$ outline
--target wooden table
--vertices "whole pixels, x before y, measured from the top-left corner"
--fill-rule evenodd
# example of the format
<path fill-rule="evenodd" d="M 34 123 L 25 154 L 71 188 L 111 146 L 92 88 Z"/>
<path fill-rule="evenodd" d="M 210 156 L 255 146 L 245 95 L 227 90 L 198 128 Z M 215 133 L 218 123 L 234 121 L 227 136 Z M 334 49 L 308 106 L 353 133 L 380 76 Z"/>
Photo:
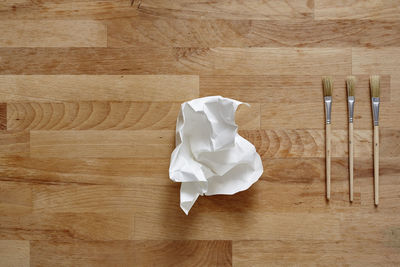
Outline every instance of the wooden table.
<path fill-rule="evenodd" d="M 400 13 L 398 1 L 318 0 L 270 1 L 246 0 L 219 1 L 171 0 L 138 0 L 58 1 L 3 0 L 0 4 L 0 259 L 2 266 L 179 266 L 355 265 L 359 266 L 400 265 Z M 179 208 L 179 184 L 172 183 L 168 176 L 169 158 L 174 146 L 174 127 L 181 102 L 207 95 L 220 95 L 251 103 L 251 107 L 241 107 L 236 116 L 241 135 L 254 143 L 263 160 L 264 174 L 250 189 L 232 196 L 200 197 L 187 217 Z M 373 202 L 372 120 L 368 83 L 369 74 L 380 74 L 382 79 L 381 130 L 380 206 L 375 208 Z M 321 82 L 321 75 L 332 75 L 334 79 L 332 156 L 332 201 L 325 202 L 324 115 Z M 355 117 L 355 202 L 349 203 L 345 77 L 351 74 L 357 77 Z"/>

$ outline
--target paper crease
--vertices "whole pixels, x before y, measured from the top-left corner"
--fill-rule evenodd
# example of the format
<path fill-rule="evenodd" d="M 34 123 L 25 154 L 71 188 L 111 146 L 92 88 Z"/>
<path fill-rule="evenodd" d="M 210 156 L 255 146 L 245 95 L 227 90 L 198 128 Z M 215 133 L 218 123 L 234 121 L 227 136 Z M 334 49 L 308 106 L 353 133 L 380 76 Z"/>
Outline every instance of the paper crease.
<path fill-rule="evenodd" d="M 189 101 L 182 104 L 176 125 L 176 147 L 172 153 L 169 172 L 170 179 L 176 182 L 181 182 L 180 204 L 183 211 L 187 214 L 200 195 L 233 194 L 247 189 L 258 180 L 263 171 L 262 161 L 254 146 L 238 134 L 238 128 L 235 122 L 235 113 L 239 105 L 244 103 L 239 101 L 219 96 L 210 96 Z"/>

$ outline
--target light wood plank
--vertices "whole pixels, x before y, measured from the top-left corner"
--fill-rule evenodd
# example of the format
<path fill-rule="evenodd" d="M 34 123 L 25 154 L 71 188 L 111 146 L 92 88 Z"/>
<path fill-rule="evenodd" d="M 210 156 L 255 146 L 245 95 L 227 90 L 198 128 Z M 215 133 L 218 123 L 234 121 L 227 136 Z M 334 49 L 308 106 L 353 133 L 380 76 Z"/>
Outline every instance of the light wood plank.
<path fill-rule="evenodd" d="M 136 255 L 135 263 L 139 266 L 219 266 L 232 266 L 232 241 L 219 240 L 167 240 L 153 241 L 145 240 L 143 241 L 135 241 Z"/>
<path fill-rule="evenodd" d="M 9 240 L 0 240 L 0 250 L 1 266 L 19 266 L 21 267 L 30 266 L 30 246 L 29 241 Z"/>
<path fill-rule="evenodd" d="M 136 131 L 32 131 L 30 135 L 30 157 L 56 157 L 73 158 L 77 157 L 106 158 L 168 158 L 174 147 L 175 132 L 171 131 L 151 131 L 139 130 Z M 254 144 L 263 158 L 275 158 L 324 157 L 324 130 L 274 130 L 252 131 L 239 131 L 244 137 Z M 400 157 L 400 150 L 398 145 L 392 145 L 398 143 L 400 139 L 399 131 L 383 128 L 381 132 L 382 140 L 381 156 L 386 157 Z M 372 157 L 372 130 L 354 130 L 354 136 L 356 148 L 354 157 Z M 343 157 L 348 155 L 347 130 L 335 130 L 332 134 L 332 141 L 335 145 L 332 150 L 332 157 Z"/>
<path fill-rule="evenodd" d="M 325 20 L 321 21 L 307 20 L 301 22 L 294 20 L 250 20 L 206 20 L 163 18 L 149 15 L 126 19 L 107 21 L 108 47 L 138 47 L 142 46 L 177 47 L 304 47 L 370 47 L 399 46 L 400 23 L 396 21 L 372 21 L 350 20 Z"/>
<path fill-rule="evenodd" d="M 360 266 L 365 265 L 396 265 L 400 264 L 400 258 L 397 252 L 399 248 L 393 247 L 388 247 L 385 242 L 374 240 L 370 240 L 366 243 L 359 240 L 353 240 L 349 239 L 336 242 L 326 241 L 298 240 L 296 243 L 277 240 L 259 241 L 237 241 L 233 242 L 233 264 L 236 266 L 277 266 L 283 262 L 288 265 L 338 265 Z"/>
<path fill-rule="evenodd" d="M 340 219 L 338 214 L 314 214 L 298 213 L 294 217 L 291 213 L 255 212 L 248 212 L 228 213 L 220 212 L 196 213 L 192 212 L 192 216 L 187 216 L 181 211 L 177 214 L 171 212 L 153 213 L 138 213 L 136 219 L 135 234 L 135 238 L 142 239 L 210 239 L 223 240 L 229 238 L 233 240 L 254 239 L 266 239 L 293 240 L 300 238 L 316 240 L 321 240 L 328 239 L 332 241 L 340 239 L 339 229 Z M 319 225 L 319 232 L 313 231 L 315 223 Z"/>
<path fill-rule="evenodd" d="M 32 193 L 31 186 L 26 184 L 21 183 L 21 184 L 13 182 L 4 181 L 0 181 L 0 214 L 6 214 L 10 215 L 21 214 L 29 213 L 32 209 L 33 205 Z"/>
<path fill-rule="evenodd" d="M 351 0 L 340 1 L 330 0 L 315 0 L 315 19 L 357 19 L 361 20 L 368 19 L 399 20 L 399 16 L 400 8 L 397 0 L 375 1 Z"/>
<path fill-rule="evenodd" d="M 50 213 L 43 212 L 39 213 L 33 213 L 21 215 L 15 215 L 5 214 L 0 217 L 0 239 L 47 240 L 65 242 L 72 242 L 76 240 L 102 241 L 123 240 L 129 240 L 133 239 L 134 227 L 134 218 L 133 214 L 127 213 L 121 213 L 109 212 L 105 214 L 91 212 L 87 213 Z"/>
<path fill-rule="evenodd" d="M 254 144 L 258 152 L 262 158 L 294 158 L 319 157 L 323 158 L 325 155 L 324 143 L 325 145 L 325 134 L 324 130 L 263 130 L 259 131 L 241 131 L 242 136 Z M 368 130 L 358 130 L 354 132 L 354 144 L 357 148 L 355 151 L 355 157 L 372 157 L 372 131 Z M 348 142 L 346 130 L 336 130 L 332 132 L 332 142 L 334 145 L 332 148 L 332 157 L 348 157 Z M 397 136 L 399 131 L 382 130 L 382 139 L 388 147 L 393 142 L 399 141 Z M 392 149 L 388 148 L 382 149 L 381 156 L 396 156 L 400 157 L 400 151 L 396 152 L 397 149 Z M 390 149 L 393 152 L 385 152 Z"/>
<path fill-rule="evenodd" d="M 161 0 L 148 0 L 139 2 L 138 9 L 139 12 L 154 16 L 171 17 L 196 18 L 239 19 L 300 19 L 311 18 L 313 11 L 313 1 L 303 0 L 296 0 L 289 3 L 275 0 L 269 0 L 261 4 L 256 0 L 226 0 L 214 2 L 199 2 L 195 0 L 183 0 L 175 1 L 169 0 L 165 1 Z"/>
<path fill-rule="evenodd" d="M 245 1 L 241 0 L 229 1 L 207 2 L 201 2 L 189 0 L 171 1 L 140 1 L 108 0 L 94 1 L 74 0 L 72 6 L 71 1 L 66 0 L 33 2 L 26 0 L 20 0 L 16 1 L 6 0 L 4 4 L 0 8 L 0 19 L 35 19 L 42 18 L 58 19 L 62 18 L 75 19 L 81 19 L 92 18 L 96 19 L 131 18 L 141 15 L 146 14 L 158 17 L 202 18 L 207 19 L 213 18 L 222 19 L 305 19 L 312 17 L 313 9 L 313 1 L 301 0 L 292 1 L 289 3 L 273 0 L 269 0 L 261 5 L 257 0 Z"/>
<path fill-rule="evenodd" d="M 192 211 L 190 218 L 195 218 L 199 214 L 217 212 L 229 214 L 239 212 L 287 212 L 292 214 L 316 212 L 329 213 L 334 209 L 340 213 L 361 210 L 365 212 L 376 212 L 373 203 L 372 181 L 373 173 L 371 159 L 355 159 L 355 199 L 352 206 L 348 200 L 348 179 L 347 158 L 333 158 L 332 187 L 332 199 L 330 203 L 324 202 L 325 181 L 323 173 L 324 167 L 324 158 L 318 159 L 270 159 L 264 161 L 265 171 L 260 181 L 255 184 L 247 191 L 230 196 L 222 196 L 200 197 Z M 40 213 L 90 213 L 94 211 L 108 214 L 113 212 L 120 213 L 147 212 L 156 214 L 163 213 L 169 213 L 173 216 L 183 213 L 179 207 L 179 184 L 170 182 L 166 172 L 165 176 L 159 178 L 161 182 L 157 183 L 145 176 L 133 183 L 129 184 L 117 183 L 120 177 L 113 177 L 116 184 L 98 185 L 86 183 L 86 178 L 80 184 L 52 183 L 50 179 L 47 183 L 42 183 L 33 179 L 20 179 L 13 182 L 1 182 L 17 188 L 22 184 L 32 191 L 33 211 Z M 397 158 L 384 158 L 381 163 L 381 173 L 382 181 L 381 185 L 382 201 L 381 213 L 392 213 L 400 210 L 396 204 L 399 199 L 398 191 L 400 186 L 397 178 L 400 172 Z M 12 199 L 18 198 L 18 191 L 15 190 L 9 193 Z M 21 211 L 30 210 L 29 206 Z"/>
<path fill-rule="evenodd" d="M 319 103 L 299 103 L 284 105 L 280 103 L 261 103 L 261 129 L 325 129 L 325 115 L 323 99 L 321 95 Z M 386 103 L 382 102 L 380 108 L 380 116 L 379 121 L 381 126 L 385 128 L 399 129 L 399 122 L 397 118 L 400 114 L 400 106 L 396 103 Z M 358 100 L 355 105 L 354 118 L 354 129 L 372 129 L 373 124 L 372 119 L 371 104 L 366 102 L 358 103 Z M 332 106 L 332 129 L 343 130 L 348 128 L 348 119 L 347 102 L 334 98 Z"/>
<path fill-rule="evenodd" d="M 164 157 L 169 158 L 174 148 L 175 131 L 31 131 L 30 136 L 30 157 L 51 157 L 68 158 L 83 157 L 102 158 L 100 157 L 111 158 L 132 157 L 145 158 Z"/>
<path fill-rule="evenodd" d="M 129 1 L 121 0 L 103 0 L 95 1 L 75 0 L 72 2 L 68 0 L 60 0 L 54 1 L 50 0 L 46 0 L 38 2 L 34 2 L 27 0 L 4 0 L 0 8 L 0 19 L 3 20 L 15 19 L 24 20 L 51 19 L 74 19 L 78 20 L 87 19 L 100 19 L 98 20 L 125 17 L 133 17 L 138 15 L 137 8 L 137 4 L 132 6 Z"/>
<path fill-rule="evenodd" d="M 25 131 L 0 131 L 0 157 L 9 156 L 28 156 L 29 154 L 29 132 Z"/>
<path fill-rule="evenodd" d="M 111 241 L 105 242 L 98 241 L 94 242 L 82 241 L 69 242 L 43 241 L 31 241 L 31 265 L 36 266 L 51 266 L 55 265 L 70 266 L 108 266 L 112 265 L 125 266 L 133 266 L 135 263 L 135 243 L 131 241 Z"/>
<path fill-rule="evenodd" d="M 376 49 L 360 48 L 352 48 L 352 72 L 356 74 L 400 74 L 400 67 L 398 63 L 400 60 L 400 48 L 380 48 Z"/>
<path fill-rule="evenodd" d="M 360 213 L 329 212 L 323 213 L 314 212 L 296 213 L 288 213 L 260 212 L 256 213 L 248 212 L 226 213 L 222 212 L 192 213 L 192 217 L 184 215 L 180 216 L 170 213 L 141 213 L 137 215 L 136 226 L 136 238 L 145 239 L 157 238 L 168 239 L 202 239 L 211 236 L 215 239 L 224 239 L 227 235 L 234 240 L 273 240 L 288 241 L 292 243 L 302 240 L 313 240 L 324 241 L 328 240 L 332 243 L 340 242 L 352 232 L 354 239 L 366 242 L 372 239 L 379 241 L 384 234 L 389 235 L 390 231 L 398 229 L 398 222 L 399 216 L 395 214 L 384 213 L 378 214 L 372 208 L 369 214 L 364 210 Z M 396 239 L 388 236 L 387 240 L 393 244 Z M 228 219 L 230 224 L 222 223 Z M 375 218 L 373 222 L 367 219 Z M 315 230 L 315 225 L 318 225 L 318 230 Z"/>
<path fill-rule="evenodd" d="M 316 75 L 323 75 L 335 73 L 337 75 L 348 75 L 351 71 L 351 49 L 346 48 L 218 48 L 142 48 L 9 48 L 0 48 L 0 55 L 3 60 L 0 64 L 0 74 L 132 74 L 177 74 L 240 75 L 244 73 L 251 75 L 308 75 L 312 73 Z"/>
<path fill-rule="evenodd" d="M 11 157 L 0 157 L 0 176 L 2 180 L 31 182 L 41 184 L 63 184 L 68 183 L 82 185 L 113 185 L 124 186 L 129 185 L 133 186 L 142 183 L 153 185 L 172 185 L 168 177 L 169 158 L 153 158 L 150 160 L 147 158 L 51 158 Z"/>
<path fill-rule="evenodd" d="M 36 184 L 31 186 L 32 188 L 34 211 L 41 213 L 43 212 L 56 213 L 64 212 L 67 213 L 89 213 L 94 211 L 104 213 L 109 212 L 128 213 L 132 214 L 135 210 L 143 208 L 138 205 L 139 194 L 142 189 L 138 187 L 104 186 L 92 185 L 79 185 L 75 184 L 69 185 L 40 185 Z M 154 204 L 154 200 L 150 199 Z"/>
<path fill-rule="evenodd" d="M 320 74 L 317 76 L 310 75 L 300 76 L 266 75 L 259 76 L 247 75 L 237 75 L 209 76 L 205 75 L 200 77 L 200 96 L 208 96 L 218 94 L 232 98 L 250 102 L 277 103 L 309 103 L 315 105 L 321 105 L 323 94 Z M 358 103 L 370 103 L 369 80 L 369 75 L 358 75 L 355 93 L 357 107 Z M 347 93 L 345 85 L 346 76 L 339 76 L 333 75 L 334 85 L 333 95 L 335 103 L 347 101 Z M 381 101 L 386 102 L 391 100 L 391 76 L 384 74 L 381 78 Z"/>
<path fill-rule="evenodd" d="M 224 212 L 228 213 L 237 212 L 245 213 L 250 211 L 259 212 L 291 212 L 295 218 L 301 212 L 314 213 L 325 213 L 350 214 L 356 211 L 373 214 L 378 211 L 374 208 L 373 185 L 373 168 L 372 159 L 355 159 L 354 202 L 349 203 L 349 189 L 348 162 L 347 158 L 332 158 L 332 171 L 331 200 L 326 203 L 324 198 L 325 188 L 325 158 L 291 159 L 264 159 L 263 164 L 265 169 L 261 179 L 246 191 L 230 196 L 218 196 L 200 197 L 191 211 L 192 214 L 211 212 Z M 381 161 L 380 173 L 382 178 L 380 190 L 383 195 L 379 212 L 391 214 L 400 210 L 396 203 L 400 198 L 398 194 L 400 188 L 398 177 L 400 171 L 398 165 L 398 158 L 386 158 Z"/>
<path fill-rule="evenodd" d="M 60 103 L 30 102 L 24 102 L 8 103 L 8 129 L 12 131 L 31 130 L 139 130 L 143 129 L 154 130 L 175 130 L 176 120 L 181 107 L 181 103 L 171 102 L 97 102 L 64 102 Z M 244 105 L 240 106 L 236 114 L 236 122 L 240 129 L 252 130 L 259 129 L 260 125 L 260 103 L 251 103 L 250 107 Z"/>
<path fill-rule="evenodd" d="M 183 101 L 198 97 L 199 80 L 198 76 L 186 75 L 128 75 L 124 76 L 116 75 L 0 75 L 0 101 L 104 101 Z"/>
<path fill-rule="evenodd" d="M 63 265 L 74 266 L 108 266 L 112 265 L 125 266 L 231 266 L 232 262 L 232 245 L 231 241 L 202 241 L 198 240 L 184 241 L 153 241 L 120 241 L 98 242 L 86 242 L 82 241 L 67 243 L 63 242 L 33 241 L 31 248 L 31 265 L 59 265 L 60 261 Z"/>
<path fill-rule="evenodd" d="M 45 20 L 41 21 L 35 20 L 2 20 L 0 24 L 0 32 L 2 33 L 0 37 L 0 46 L 3 47 L 107 47 L 107 32 L 106 25 L 103 23 L 98 21 L 84 20 Z"/>

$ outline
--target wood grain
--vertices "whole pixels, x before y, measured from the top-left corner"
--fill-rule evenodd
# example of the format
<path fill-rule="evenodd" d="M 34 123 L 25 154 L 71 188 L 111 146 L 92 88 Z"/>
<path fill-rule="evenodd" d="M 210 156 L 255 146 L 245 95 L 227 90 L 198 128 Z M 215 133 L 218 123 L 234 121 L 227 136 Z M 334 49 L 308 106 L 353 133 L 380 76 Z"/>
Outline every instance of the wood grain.
<path fill-rule="evenodd" d="M 324 0 L 221 0 L 215 1 L 173 0 L 3 0 L 0 4 L 0 184 L 0 265 L 11 266 L 256 266 L 365 265 L 400 266 L 400 124 L 398 119 L 400 115 L 400 13 L 398 1 Z M 252 143 L 261 157 L 264 171 L 259 180 L 248 189 L 233 195 L 200 196 L 187 217 L 179 207 L 180 184 L 170 181 L 168 172 L 171 152 L 175 145 L 175 126 L 181 103 L 197 97 L 219 95 L 250 103 L 250 107 L 241 104 L 235 116 L 239 134 Z M 374 207 L 373 166 L 373 132 L 369 79 L 372 74 L 381 75 L 380 137 L 380 207 Z M 325 202 L 324 112 L 321 77 L 326 75 L 333 76 L 331 199 Z M 357 77 L 354 132 L 354 201 L 349 203 L 348 119 L 345 80 L 349 74 Z"/>
<path fill-rule="evenodd" d="M 0 130 L 6 130 L 7 128 L 7 104 L 5 103 L 0 103 Z"/>
<path fill-rule="evenodd" d="M 381 48 L 377 49 L 361 48 L 352 48 L 353 62 L 352 69 L 353 73 L 362 74 L 368 73 L 385 74 L 400 74 L 400 67 L 397 63 L 400 59 L 400 48 Z"/>
<path fill-rule="evenodd" d="M 328 215 L 313 213 L 315 214 L 297 213 L 295 217 L 291 214 L 282 212 L 278 214 L 270 213 L 247 212 L 229 213 L 224 213 L 212 212 L 195 214 L 191 217 L 187 217 L 179 213 L 179 214 L 163 212 L 158 214 L 152 213 L 140 213 L 135 219 L 137 229 L 135 238 L 146 239 L 158 238 L 163 239 L 207 239 L 207 236 L 211 234 L 214 239 L 220 239 L 224 240 L 228 237 L 234 240 L 247 239 L 268 239 L 295 240 L 301 237 L 307 239 L 319 240 L 328 239 L 333 241 L 340 239 L 339 229 L 340 219 L 337 215 L 331 215 L 329 221 L 327 221 L 317 234 L 310 231 L 314 224 L 324 219 Z M 228 224 L 222 223 L 227 219 L 231 222 Z"/>
<path fill-rule="evenodd" d="M 399 259 L 394 254 L 398 249 L 394 247 L 388 247 L 384 241 L 373 241 L 373 249 L 366 247 L 364 243 L 359 241 L 345 240 L 336 242 L 303 240 L 299 240 L 295 245 L 291 242 L 279 241 L 237 241 L 233 242 L 233 264 L 236 266 L 265 266 L 265 264 L 273 266 L 278 262 L 284 261 L 291 265 L 295 265 L 301 262 L 307 265 L 353 265 L 355 261 L 360 264 L 371 265 L 381 265 L 383 261 L 388 264 L 396 265 Z"/>
<path fill-rule="evenodd" d="M 315 19 L 356 19 L 360 20 L 367 19 L 398 20 L 400 19 L 398 15 L 400 10 L 397 0 L 379 1 L 373 1 L 351 0 L 342 1 L 326 0 L 315 0 Z"/>
<path fill-rule="evenodd" d="M 312 104 L 306 103 L 298 103 L 287 105 L 279 103 L 261 103 L 261 129 L 324 129 L 325 115 L 322 111 L 323 106 L 323 99 L 322 96 L 318 102 Z M 354 116 L 354 129 L 372 129 L 373 124 L 372 119 L 371 105 L 368 103 L 358 103 L 358 100 L 355 105 Z M 380 110 L 380 116 L 379 120 L 381 127 L 394 128 L 398 128 L 399 124 L 397 119 L 400 113 L 399 105 L 392 103 L 382 103 Z M 334 97 L 332 107 L 332 129 L 341 130 L 347 129 L 348 125 L 347 103 L 343 100 L 336 100 Z M 294 118 L 298 117 L 300 113 L 303 120 L 295 120 Z"/>
<path fill-rule="evenodd" d="M 152 158 L 151 161 L 147 158 L 64 158 L 38 158 L 15 156 L 10 157 L 0 157 L 0 165 L 1 179 L 8 181 L 22 181 L 43 184 L 63 184 L 68 183 L 72 184 L 93 185 L 118 185 L 122 186 L 129 185 L 135 185 L 144 180 L 147 184 L 158 185 L 170 185 L 171 181 L 167 179 L 168 173 L 164 171 L 169 167 L 169 158 Z"/>
<path fill-rule="evenodd" d="M 29 213 L 33 207 L 32 190 L 31 186 L 22 183 L 20 184 L 12 182 L 4 181 L 0 181 L 0 193 L 1 191 L 0 198 L 1 196 L 0 212 L 1 214 L 5 214 L 12 215 Z"/>
<path fill-rule="evenodd" d="M 153 16 L 193 18 L 243 19 L 286 19 L 302 19 L 312 17 L 313 7 L 313 2 L 306 0 L 296 0 L 289 3 L 274 0 L 270 0 L 261 4 L 256 0 L 245 1 L 241 0 L 210 2 L 201 2 L 189 0 L 184 0 L 174 1 L 170 0 L 166 1 L 160 0 L 147 0 L 139 2 L 138 9 L 140 13 L 148 14 Z"/>
<path fill-rule="evenodd" d="M 107 19 L 133 17 L 143 14 L 147 14 L 151 16 L 173 18 L 178 17 L 182 18 L 229 19 L 299 19 L 301 20 L 311 18 L 313 14 L 313 1 L 303 0 L 296 0 L 289 3 L 274 0 L 266 2 L 262 5 L 256 0 L 245 1 L 241 0 L 210 2 L 200 2 L 183 0 L 175 1 L 144 0 L 140 1 L 110 0 L 104 0 L 93 2 L 88 2 L 84 0 L 74 0 L 73 4 L 66 0 L 33 2 L 26 0 L 20 0 L 16 1 L 6 0 L 0 10 L 1 14 L 0 19 L 35 19 L 42 18 L 51 19 L 55 18 L 84 19 L 90 18 L 102 20 Z"/>
<path fill-rule="evenodd" d="M 151 101 L 155 102 L 160 101 L 184 101 L 189 100 L 198 96 L 199 80 L 197 76 L 193 75 L 126 75 L 24 75 L 0 75 L 0 86 L 1 90 L 0 97 L 1 101 L 39 101 L 43 102 L 56 101 Z"/>
<path fill-rule="evenodd" d="M 351 72 L 351 49 L 345 48 L 299 48 L 294 50 L 289 48 L 267 48 L 261 47 L 251 48 L 142 48 L 11 48 L 0 48 L 0 56 L 3 60 L 0 64 L 0 74 L 208 74 L 225 75 L 234 74 L 239 75 L 245 72 L 250 75 L 263 75 L 267 74 L 284 75 L 306 75 L 312 73 L 316 75 L 331 73 L 346 75 Z"/>
<path fill-rule="evenodd" d="M 0 252 L 1 264 L 4 266 L 30 266 L 30 245 L 29 241 L 9 240 L 0 240 Z"/>
<path fill-rule="evenodd" d="M 5 0 L 0 7 L 0 19 L 3 20 L 13 19 L 21 20 L 54 19 L 72 19 L 76 20 L 93 19 L 105 19 L 125 17 L 132 17 L 137 15 L 136 9 L 137 5 L 131 7 L 131 3 L 129 1 L 121 0 L 102 0 L 93 2 L 82 0 L 75 0 L 72 2 L 68 0 L 59 0 L 55 1 L 49 0 L 40 1 L 18 0 Z"/>
<path fill-rule="evenodd" d="M 124 266 L 128 265 L 141 266 L 197 266 L 201 265 L 210 266 L 231 266 L 232 260 L 232 246 L 231 241 L 181 241 L 178 240 L 174 241 L 120 241 L 98 242 L 74 242 L 70 243 L 46 241 L 32 241 L 31 250 L 33 255 L 31 261 L 33 265 L 54 265 L 61 261 L 64 265 L 83 266 L 99 266 L 120 265 Z"/>
<path fill-rule="evenodd" d="M 119 240 L 129 240 L 133 239 L 134 227 L 134 214 L 125 213 L 120 213 L 110 212 L 106 214 L 96 213 L 92 212 L 80 214 L 74 213 L 32 213 L 15 216 L 5 215 L 1 216 L 0 238 L 5 239 L 38 240 L 44 240 L 66 242 L 72 242 L 76 240 L 104 241 Z"/>
<path fill-rule="evenodd" d="M 31 20 L 2 20 L 0 26 L 0 30 L 2 34 L 0 38 L 0 46 L 3 47 L 107 47 L 107 32 L 106 25 L 98 21 L 82 20 L 77 21 L 65 20 L 47 20 L 43 21 Z"/>
<path fill-rule="evenodd" d="M 106 158 L 169 158 L 173 148 L 175 133 L 169 130 L 161 131 L 142 130 L 132 131 L 69 131 L 30 131 L 30 156 L 35 158 L 40 157 L 56 157 L 73 158 L 77 157 Z M 253 143 L 262 158 L 289 158 L 324 157 L 325 153 L 323 146 L 325 142 L 323 130 L 247 130 L 238 133 Z M 373 136 L 371 130 L 355 130 L 354 137 L 356 146 L 355 157 L 372 157 L 372 152 L 371 140 Z M 382 156 L 395 157 L 400 157 L 399 145 L 393 145 L 399 142 L 400 131 L 387 129 L 381 132 L 384 145 L 391 148 L 386 149 Z M 333 157 L 343 157 L 348 155 L 347 130 L 334 130 L 331 137 L 334 144 L 331 151 Z"/>
<path fill-rule="evenodd" d="M 107 21 L 108 47 L 127 47 L 154 46 L 165 47 L 239 47 L 376 47 L 399 46 L 400 21 L 333 20 L 325 21 L 306 20 L 300 23 L 295 20 L 236 20 L 200 20 L 159 18 L 151 15 L 119 20 Z M 143 1 L 142 5 L 147 2 Z"/>
<path fill-rule="evenodd" d="M 320 105 L 323 97 L 323 92 L 321 86 L 321 76 L 305 75 L 306 76 L 294 75 L 223 75 L 204 75 L 200 77 L 200 96 L 208 96 L 220 94 L 232 98 L 250 102 L 275 103 L 284 103 L 287 108 L 292 109 L 292 105 L 288 106 L 287 104 L 309 103 L 311 105 Z M 357 83 L 355 91 L 356 102 L 357 108 L 359 103 L 370 103 L 369 80 L 369 75 L 356 75 Z M 346 76 L 333 76 L 334 86 L 333 94 L 334 100 L 334 105 L 344 102 L 347 97 L 347 93 L 345 85 Z M 383 75 L 380 80 L 381 98 L 381 102 L 389 102 L 391 99 L 391 76 Z M 340 109 L 341 113 L 347 110 Z"/>
<path fill-rule="evenodd" d="M 169 158 L 174 148 L 174 141 L 175 135 L 174 131 L 86 131 L 82 132 L 78 131 L 58 131 L 54 132 L 46 131 L 31 131 L 30 136 L 30 157 L 64 157 L 68 158 L 83 157 L 105 157 L 124 158 L 137 157 L 141 158 L 164 157 Z"/>
<path fill-rule="evenodd" d="M 29 154 L 29 132 L 25 131 L 1 131 L 0 134 L 0 157 L 5 156 L 28 156 Z"/>
<path fill-rule="evenodd" d="M 144 129 L 153 130 L 174 130 L 177 116 L 180 110 L 180 103 L 170 102 L 118 102 L 112 101 L 100 102 L 102 101 L 88 102 L 64 102 L 60 103 L 32 102 L 8 102 L 8 129 L 11 131 L 34 130 L 140 130 Z M 260 128 L 260 103 L 251 103 L 251 106 L 241 105 L 236 114 L 236 121 L 240 129 L 251 130 L 255 130 Z"/>

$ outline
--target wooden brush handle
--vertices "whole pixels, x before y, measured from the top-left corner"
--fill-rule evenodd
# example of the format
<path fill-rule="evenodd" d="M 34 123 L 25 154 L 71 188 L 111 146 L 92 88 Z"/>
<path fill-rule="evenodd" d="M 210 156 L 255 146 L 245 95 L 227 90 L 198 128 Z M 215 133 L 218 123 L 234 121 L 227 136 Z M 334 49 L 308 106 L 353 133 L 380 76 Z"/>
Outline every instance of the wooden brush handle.
<path fill-rule="evenodd" d="M 330 198 L 330 190 L 331 184 L 330 186 L 331 168 L 331 124 L 326 124 L 326 197 L 328 201 Z"/>
<path fill-rule="evenodd" d="M 349 183 L 350 187 L 350 202 L 354 201 L 353 200 L 353 182 L 354 174 L 353 159 L 354 155 L 353 144 L 353 123 L 349 123 L 349 175 L 350 179 Z"/>
<path fill-rule="evenodd" d="M 374 126 L 374 191 L 375 205 L 378 205 L 379 203 L 379 126 Z"/>

